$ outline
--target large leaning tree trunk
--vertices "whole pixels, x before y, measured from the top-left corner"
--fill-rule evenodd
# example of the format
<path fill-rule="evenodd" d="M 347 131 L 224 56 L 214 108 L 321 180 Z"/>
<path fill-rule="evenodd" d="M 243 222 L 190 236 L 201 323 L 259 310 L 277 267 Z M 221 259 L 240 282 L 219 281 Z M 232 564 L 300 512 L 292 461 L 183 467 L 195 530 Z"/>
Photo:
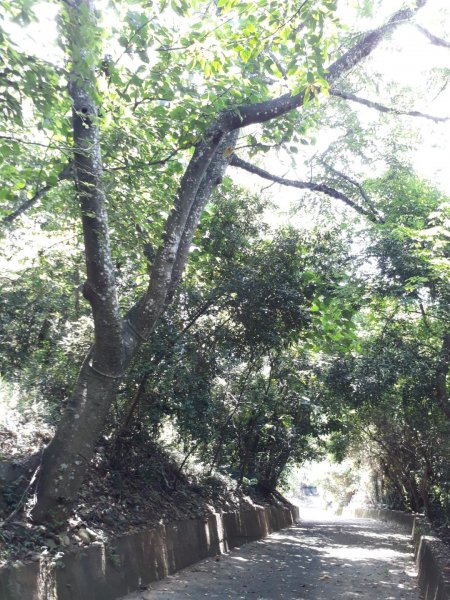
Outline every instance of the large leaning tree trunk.
<path fill-rule="evenodd" d="M 68 34 L 72 64 L 69 86 L 69 92 L 72 99 L 75 179 L 80 206 L 85 248 L 87 277 L 84 287 L 84 293 L 91 305 L 95 331 L 95 341 L 83 364 L 77 383 L 53 440 L 44 453 L 38 481 L 38 501 L 33 512 L 36 520 L 57 520 L 64 515 L 60 510 L 68 498 L 72 498 L 77 494 L 82 478 L 80 467 L 89 463 L 95 441 L 104 422 L 110 400 L 116 392 L 125 357 L 123 327 L 120 315 L 113 267 L 111 258 L 107 214 L 102 178 L 102 161 L 98 123 L 97 94 L 94 68 L 96 57 L 93 51 L 91 38 L 96 32 L 93 6 L 89 0 L 72 0 L 69 6 Z"/>
<path fill-rule="evenodd" d="M 220 183 L 231 158 L 227 148 L 233 147 L 239 130 L 253 124 L 267 122 L 301 107 L 304 102 L 304 91 L 294 95 L 288 94 L 264 102 L 246 105 L 222 112 L 210 126 L 197 146 L 182 178 L 172 211 L 168 218 L 162 242 L 152 267 L 147 291 L 138 303 L 123 317 L 119 314 L 116 286 L 110 251 L 107 215 L 102 179 L 102 166 L 98 120 L 98 99 L 95 77 L 96 56 L 94 51 L 97 32 L 93 0 L 66 0 L 69 47 L 72 65 L 69 90 L 73 106 L 73 123 L 75 179 L 81 211 L 85 247 L 87 274 L 84 293 L 91 305 L 95 328 L 94 343 L 83 363 L 75 389 L 59 424 L 54 438 L 44 452 L 36 490 L 36 502 L 31 514 L 36 522 L 58 522 L 67 517 L 75 500 L 92 457 L 95 443 L 102 429 L 122 376 L 141 344 L 149 337 L 174 293 L 183 272 L 191 242 L 202 211 L 215 185 Z M 398 10 L 384 26 L 362 35 L 356 45 L 328 67 L 327 81 L 330 85 L 370 54 L 388 32 L 411 18 L 427 0 L 417 0 L 416 7 Z"/>

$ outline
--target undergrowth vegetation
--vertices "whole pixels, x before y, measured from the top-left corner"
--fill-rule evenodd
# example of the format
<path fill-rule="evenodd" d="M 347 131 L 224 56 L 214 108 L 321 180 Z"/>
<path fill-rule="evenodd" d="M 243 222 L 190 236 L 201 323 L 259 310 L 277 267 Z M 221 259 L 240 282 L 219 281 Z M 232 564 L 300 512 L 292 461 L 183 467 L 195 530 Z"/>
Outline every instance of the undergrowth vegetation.
<path fill-rule="evenodd" d="M 0 124 L 0 190 L 2 227 L 0 321 L 0 465 L 2 526 L 0 531 L 10 554 L 31 539 L 31 555 L 40 544 L 51 549 L 153 521 L 181 518 L 276 497 L 295 467 L 330 454 L 344 467 L 328 484 L 346 503 L 356 487 L 348 460 L 357 450 L 369 470 L 374 502 L 412 511 L 423 511 L 439 526 L 448 527 L 450 504 L 450 410 L 448 381 L 450 362 L 450 200 L 442 188 L 419 173 L 413 156 L 436 143 L 448 117 L 434 116 L 434 100 L 448 97 L 448 68 L 435 67 L 424 88 L 407 88 L 380 71 L 376 56 L 396 49 L 395 30 L 418 20 L 436 0 L 400 3 L 383 26 L 376 8 L 389 2 L 284 2 L 184 1 L 144 3 L 109 2 L 102 25 L 90 0 L 60 3 L 56 38 L 30 53 L 16 33 L 51 21 L 51 7 L 41 0 L 2 1 L 0 47 L 6 84 L 0 83 L 0 114 L 9 117 Z M 384 104 L 355 96 L 354 89 L 383 99 Z M 424 42 L 449 49 L 438 37 L 426 35 Z M 287 177 L 266 171 L 268 164 L 280 173 L 287 164 Z M 416 101 L 432 112 L 417 111 Z"/>

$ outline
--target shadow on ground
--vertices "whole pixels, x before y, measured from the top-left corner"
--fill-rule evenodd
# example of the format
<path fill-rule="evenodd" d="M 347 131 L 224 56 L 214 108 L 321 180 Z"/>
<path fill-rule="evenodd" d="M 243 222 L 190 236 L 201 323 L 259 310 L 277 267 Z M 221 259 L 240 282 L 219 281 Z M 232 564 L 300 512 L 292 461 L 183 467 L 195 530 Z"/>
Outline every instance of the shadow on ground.
<path fill-rule="evenodd" d="M 151 586 L 146 590 L 127 596 L 125 600 L 173 600 L 210 598 L 218 600 L 239 599 L 271 600 L 346 600 L 356 599 L 373 600 L 419 600 L 411 548 L 408 536 L 386 524 L 366 519 L 348 519 L 334 518 L 334 520 L 309 520 L 257 542 L 249 544 L 217 559 L 208 559 Z"/>

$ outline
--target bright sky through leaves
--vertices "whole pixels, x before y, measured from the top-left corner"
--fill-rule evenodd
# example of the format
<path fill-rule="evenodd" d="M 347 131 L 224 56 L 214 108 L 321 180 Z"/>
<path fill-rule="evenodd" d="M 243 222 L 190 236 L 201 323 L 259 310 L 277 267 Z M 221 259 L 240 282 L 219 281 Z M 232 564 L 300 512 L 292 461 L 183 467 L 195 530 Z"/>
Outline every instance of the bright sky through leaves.
<path fill-rule="evenodd" d="M 448 116 L 450 112 L 449 92 L 447 87 L 436 97 L 429 97 L 427 90 L 435 69 L 450 69 L 450 49 L 433 46 L 429 41 L 412 26 L 408 25 L 397 30 L 390 40 L 385 41 L 367 61 L 374 78 L 380 73 L 384 77 L 379 86 L 391 82 L 417 91 L 414 109 L 441 116 Z M 412 157 L 414 166 L 419 174 L 435 183 L 446 193 L 450 193 L 450 172 L 448 168 L 448 156 L 450 156 L 450 123 L 433 124 L 428 121 L 410 119 L 411 127 L 418 131 L 422 139 L 421 147 Z M 59 8 L 56 4 L 44 2 L 37 9 L 38 21 L 24 28 L 17 25 L 9 25 L 14 42 L 26 51 L 48 61 L 59 63 L 62 59 L 62 53 L 56 42 L 57 36 L 56 18 Z M 375 17 L 356 20 L 355 6 L 365 3 L 346 0 L 339 2 L 339 15 L 343 23 L 351 30 L 368 29 L 377 26 L 402 3 L 397 2 L 381 3 L 381 7 L 374 9 Z M 448 18 L 448 2 L 444 0 L 431 0 L 420 13 L 419 22 L 437 35 L 449 40 L 450 30 L 449 19 L 445 19 L 446 8 Z M 111 11 L 107 9 L 108 3 L 100 0 L 96 5 L 105 23 L 109 25 L 114 24 Z M 376 121 L 378 115 L 366 107 L 354 107 L 359 113 L 361 119 L 369 122 Z M 330 144 L 330 139 L 318 138 L 318 146 Z M 277 173 L 286 172 L 286 168 L 280 163 Z M 115 52 L 108 48 L 108 52 L 121 54 L 122 50 L 118 47 Z M 272 156 L 270 162 L 274 172 L 275 168 Z M 298 193 L 288 194 L 293 197 L 298 197 Z"/>

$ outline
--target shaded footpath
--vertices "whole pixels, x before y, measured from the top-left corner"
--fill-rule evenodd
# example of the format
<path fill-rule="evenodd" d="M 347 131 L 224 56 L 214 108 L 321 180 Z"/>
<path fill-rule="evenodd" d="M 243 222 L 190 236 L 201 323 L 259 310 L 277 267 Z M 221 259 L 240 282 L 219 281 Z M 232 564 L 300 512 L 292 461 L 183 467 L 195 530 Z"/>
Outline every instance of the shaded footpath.
<path fill-rule="evenodd" d="M 245 545 L 224 556 L 205 560 L 151 585 L 146 589 L 126 596 L 123 600 L 177 600 L 209 598 L 219 600 L 255 599 L 260 600 L 419 600 L 419 595 L 410 540 L 410 536 L 394 526 L 368 519 L 352 519 L 336 517 L 330 520 L 324 519 L 303 521 L 297 525 L 274 534 L 263 540 Z"/>

